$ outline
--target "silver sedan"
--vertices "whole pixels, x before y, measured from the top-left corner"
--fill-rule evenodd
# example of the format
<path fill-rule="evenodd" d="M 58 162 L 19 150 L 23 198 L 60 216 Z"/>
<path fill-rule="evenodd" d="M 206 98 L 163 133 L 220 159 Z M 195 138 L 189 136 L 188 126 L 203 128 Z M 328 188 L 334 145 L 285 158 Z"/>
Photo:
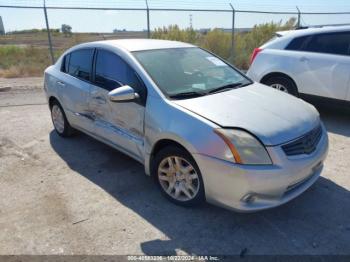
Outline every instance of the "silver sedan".
<path fill-rule="evenodd" d="M 105 41 L 82 44 L 67 50 L 55 64 L 46 69 L 44 85 L 55 129 L 60 136 L 67 137 L 79 130 L 123 152 L 144 165 L 146 174 L 153 177 L 165 197 L 177 204 L 187 206 L 197 205 L 205 201 L 243 212 L 255 211 L 274 207 L 283 204 L 299 195 L 312 185 L 320 175 L 328 148 L 328 136 L 315 108 L 299 99 L 254 82 L 232 66 L 213 54 L 195 46 L 186 43 L 158 40 L 138 40 Z"/>

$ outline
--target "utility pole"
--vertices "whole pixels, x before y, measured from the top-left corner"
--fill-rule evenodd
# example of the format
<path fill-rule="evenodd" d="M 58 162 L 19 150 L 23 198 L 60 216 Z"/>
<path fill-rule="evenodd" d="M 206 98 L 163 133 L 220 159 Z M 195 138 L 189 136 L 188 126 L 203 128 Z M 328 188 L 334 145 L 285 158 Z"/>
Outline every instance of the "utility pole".
<path fill-rule="evenodd" d="M 193 18 L 192 14 L 189 15 L 190 21 L 190 29 L 193 29 Z"/>
<path fill-rule="evenodd" d="M 150 20 L 149 9 L 148 0 L 145 0 L 146 4 L 147 12 L 147 37 L 149 38 L 151 37 L 150 30 Z"/>
<path fill-rule="evenodd" d="M 299 8 L 298 7 L 297 5 L 296 8 L 298 12 L 297 29 L 298 28 L 302 27 L 301 26 L 301 12 Z"/>
<path fill-rule="evenodd" d="M 46 5 L 46 0 L 44 0 L 43 4 L 44 4 L 43 6 L 45 18 L 47 31 L 48 35 L 48 39 L 49 45 L 50 54 L 52 62 L 53 65 L 55 63 L 55 59 L 54 57 L 52 44 L 50 28 L 49 29 L 49 24 L 48 19 Z"/>
<path fill-rule="evenodd" d="M 2 19 L 1 15 L 0 17 L 0 35 L 5 35 L 5 31 Z"/>
<path fill-rule="evenodd" d="M 232 4 L 230 2 L 229 4 L 232 10 L 232 21 L 231 38 L 231 56 L 233 60 L 235 53 L 235 41 L 234 37 L 235 33 L 235 10 Z"/>

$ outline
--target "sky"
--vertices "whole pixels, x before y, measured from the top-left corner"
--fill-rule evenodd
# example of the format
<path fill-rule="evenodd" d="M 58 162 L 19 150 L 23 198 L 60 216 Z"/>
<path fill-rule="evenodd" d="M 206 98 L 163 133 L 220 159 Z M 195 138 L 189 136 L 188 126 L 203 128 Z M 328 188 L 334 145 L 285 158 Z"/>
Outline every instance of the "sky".
<path fill-rule="evenodd" d="M 295 12 L 297 5 L 302 12 L 350 12 L 350 0 L 283 0 L 267 0 L 263 1 L 251 0 L 148 0 L 149 8 L 221 9 L 230 10 L 229 2 L 238 10 L 279 11 Z M 84 10 L 57 10 L 49 9 L 48 14 L 50 28 L 60 28 L 62 24 L 70 24 L 74 32 L 111 32 L 115 29 L 124 30 L 143 30 L 147 28 L 146 11 Z M 195 29 L 206 28 L 230 28 L 232 24 L 232 13 L 185 11 L 181 12 L 167 11 L 150 11 L 150 24 L 151 29 L 177 23 L 182 29 L 190 26 L 190 15 L 192 15 L 192 24 Z M 42 9 L 17 9 L 0 7 L 0 12 L 6 31 L 39 28 L 45 28 L 44 14 Z M 115 7 L 128 8 L 146 8 L 145 0 L 46 0 L 47 6 L 92 7 L 98 7 L 111 8 Z M 260 23 L 286 21 L 294 15 L 256 14 L 236 13 L 235 24 L 237 28 L 249 28 Z M 302 15 L 302 25 L 337 24 L 350 23 L 350 14 L 338 15 Z M 8 5 L 33 6 L 42 6 L 43 0 L 0 0 L 0 6 Z"/>

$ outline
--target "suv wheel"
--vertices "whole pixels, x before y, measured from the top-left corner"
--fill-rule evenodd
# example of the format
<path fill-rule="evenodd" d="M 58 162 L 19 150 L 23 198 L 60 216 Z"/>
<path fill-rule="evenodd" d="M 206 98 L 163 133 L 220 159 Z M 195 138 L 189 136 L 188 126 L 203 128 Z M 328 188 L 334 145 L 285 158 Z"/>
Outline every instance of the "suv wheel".
<path fill-rule="evenodd" d="M 273 77 L 269 78 L 265 81 L 262 83 L 264 84 L 272 87 L 283 92 L 288 93 L 295 96 L 298 96 L 298 93 L 297 88 L 294 83 L 293 81 L 286 77 L 282 76 L 276 76 L 278 77 Z"/>
<path fill-rule="evenodd" d="M 57 134 L 63 137 L 67 137 L 71 136 L 74 132 L 74 130 L 70 125 L 68 122 L 64 112 L 60 104 L 56 101 L 54 101 L 51 106 L 51 116 L 54 127 Z"/>
<path fill-rule="evenodd" d="M 168 147 L 161 150 L 155 157 L 152 170 L 152 174 L 160 188 L 164 196 L 172 202 L 178 205 L 185 206 L 193 206 L 198 205 L 205 201 L 204 186 L 201 174 L 197 165 L 191 155 L 186 151 L 180 148 L 174 147 Z"/>

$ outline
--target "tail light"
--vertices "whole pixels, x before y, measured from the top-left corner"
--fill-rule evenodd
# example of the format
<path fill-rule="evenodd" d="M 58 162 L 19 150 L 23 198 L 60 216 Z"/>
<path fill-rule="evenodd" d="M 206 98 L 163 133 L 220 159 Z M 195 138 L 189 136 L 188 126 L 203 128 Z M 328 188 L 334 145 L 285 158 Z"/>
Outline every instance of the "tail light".
<path fill-rule="evenodd" d="M 251 56 L 250 63 L 251 64 L 252 64 L 257 55 L 264 49 L 256 48 L 255 48 Z"/>

